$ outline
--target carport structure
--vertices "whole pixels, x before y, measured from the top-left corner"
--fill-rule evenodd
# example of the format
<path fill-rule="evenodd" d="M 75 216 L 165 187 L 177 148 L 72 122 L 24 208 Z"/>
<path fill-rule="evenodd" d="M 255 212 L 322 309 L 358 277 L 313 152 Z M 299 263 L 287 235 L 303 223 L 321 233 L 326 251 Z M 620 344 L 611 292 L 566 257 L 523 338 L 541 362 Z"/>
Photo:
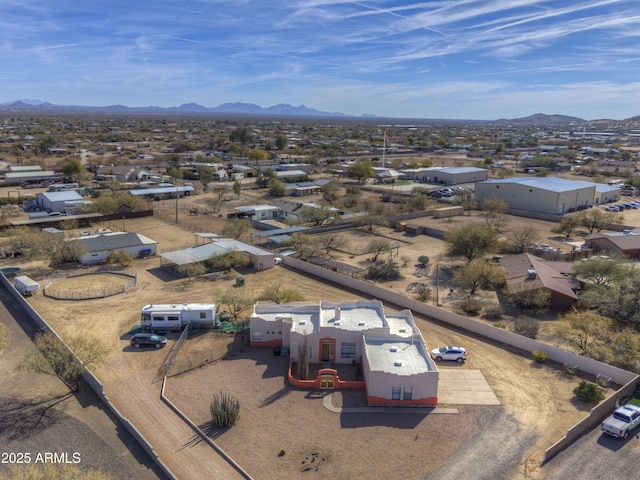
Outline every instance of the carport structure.
<path fill-rule="evenodd" d="M 163 253 L 160 255 L 161 259 L 161 267 L 169 269 L 174 269 L 178 266 L 204 262 L 213 257 L 230 253 L 235 251 L 246 253 L 249 257 L 251 267 L 261 270 L 273 267 L 274 263 L 274 254 L 267 250 L 257 247 L 232 239 L 221 239 L 219 238 L 209 243 L 199 245 L 181 250 Z"/>

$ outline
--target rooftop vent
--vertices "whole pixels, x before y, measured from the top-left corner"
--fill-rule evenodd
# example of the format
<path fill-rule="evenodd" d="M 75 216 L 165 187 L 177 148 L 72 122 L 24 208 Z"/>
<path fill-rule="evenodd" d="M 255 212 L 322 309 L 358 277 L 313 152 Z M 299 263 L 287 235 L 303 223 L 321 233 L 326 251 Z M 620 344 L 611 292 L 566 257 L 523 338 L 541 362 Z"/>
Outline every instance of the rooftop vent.
<path fill-rule="evenodd" d="M 398 351 L 398 347 L 396 346 L 392 346 L 390 349 L 391 352 L 396 352 Z"/>
<path fill-rule="evenodd" d="M 336 306 L 334 316 L 336 320 L 340 320 L 341 316 L 341 310 L 338 306 L 337 308 Z"/>
<path fill-rule="evenodd" d="M 535 269 L 530 269 L 528 270 L 527 271 L 527 279 L 536 279 L 537 275 L 537 273 Z"/>
<path fill-rule="evenodd" d="M 399 360 L 398 360 L 394 362 L 394 366 L 399 367 L 401 367 L 403 364 L 403 362 Z"/>
<path fill-rule="evenodd" d="M 299 325 L 306 325 L 306 321 L 304 320 L 303 320 L 299 322 Z"/>
<path fill-rule="evenodd" d="M 361 321 L 357 324 L 360 326 L 365 326 L 365 322 L 363 321 Z"/>
<path fill-rule="evenodd" d="M 404 328 L 400 328 L 399 331 L 401 333 L 406 333 L 406 328 L 402 327 Z"/>

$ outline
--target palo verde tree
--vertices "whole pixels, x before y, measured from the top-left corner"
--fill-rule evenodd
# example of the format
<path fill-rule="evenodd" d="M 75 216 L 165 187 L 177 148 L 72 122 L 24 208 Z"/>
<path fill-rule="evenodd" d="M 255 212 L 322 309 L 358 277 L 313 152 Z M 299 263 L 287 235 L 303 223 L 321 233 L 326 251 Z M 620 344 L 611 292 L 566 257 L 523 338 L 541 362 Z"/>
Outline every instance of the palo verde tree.
<path fill-rule="evenodd" d="M 207 273 L 207 269 L 205 265 L 200 262 L 194 262 L 182 265 L 179 265 L 176 269 L 177 273 L 183 276 L 188 277 L 190 284 L 192 277 L 197 277 L 206 273 Z"/>
<path fill-rule="evenodd" d="M 559 234 L 564 234 L 566 238 L 569 238 L 574 231 L 583 224 L 581 220 L 578 216 L 568 216 L 563 218 L 560 223 L 551 229 L 551 232 Z"/>
<path fill-rule="evenodd" d="M 54 333 L 44 332 L 38 332 L 35 337 L 34 342 L 36 349 L 27 354 L 23 359 L 19 367 L 24 370 L 57 376 L 73 393 L 79 391 L 81 374 L 84 370 L 100 364 L 104 361 L 109 351 L 108 347 L 102 339 L 80 334 L 70 338 L 65 345 Z"/>
<path fill-rule="evenodd" d="M 299 291 L 294 288 L 289 288 L 283 285 L 279 282 L 266 286 L 257 300 L 271 301 L 277 304 L 281 304 L 286 303 L 305 300 L 304 296 Z"/>
<path fill-rule="evenodd" d="M 448 256 L 465 258 L 468 263 L 486 254 L 495 244 L 495 238 L 492 230 L 480 225 L 471 225 L 465 226 L 461 225 L 450 230 L 445 236 L 445 240 L 448 244 L 446 252 Z"/>
<path fill-rule="evenodd" d="M 225 224 L 221 232 L 224 236 L 235 239 L 238 239 L 251 230 L 251 224 L 248 220 L 240 219 L 233 219 Z"/>
<path fill-rule="evenodd" d="M 298 216 L 305 222 L 312 222 L 314 226 L 320 226 L 334 215 L 330 209 L 325 207 L 317 207 L 307 205 L 300 208 Z"/>
<path fill-rule="evenodd" d="M 477 289 L 481 288 L 484 289 L 491 287 L 495 288 L 504 285 L 505 282 L 503 270 L 494 262 L 478 258 L 463 266 L 457 269 L 454 275 L 453 280 L 456 285 L 469 290 L 469 295 L 474 295 Z"/>
<path fill-rule="evenodd" d="M 593 208 L 579 214 L 578 217 L 580 219 L 581 225 L 587 228 L 590 234 L 595 231 L 600 232 L 601 230 L 609 228 L 612 224 L 622 222 L 622 215 L 616 212 L 610 211 L 605 211 L 597 208 Z"/>

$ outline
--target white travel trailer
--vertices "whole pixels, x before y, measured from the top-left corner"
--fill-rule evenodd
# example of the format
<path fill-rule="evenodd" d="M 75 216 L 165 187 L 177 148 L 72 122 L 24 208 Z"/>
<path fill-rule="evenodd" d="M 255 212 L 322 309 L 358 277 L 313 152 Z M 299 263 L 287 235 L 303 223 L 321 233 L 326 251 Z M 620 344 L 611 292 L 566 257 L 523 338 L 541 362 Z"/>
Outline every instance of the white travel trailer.
<path fill-rule="evenodd" d="M 215 304 L 150 304 L 142 308 L 141 317 L 141 326 L 144 331 L 158 332 L 165 331 L 178 331 L 188 326 L 192 328 L 216 328 L 220 326 L 220 322 L 216 320 L 216 308 Z"/>
<path fill-rule="evenodd" d="M 30 296 L 35 294 L 40 287 L 39 283 L 27 276 L 16 276 L 14 279 L 14 286 L 18 292 L 19 292 L 24 296 Z"/>

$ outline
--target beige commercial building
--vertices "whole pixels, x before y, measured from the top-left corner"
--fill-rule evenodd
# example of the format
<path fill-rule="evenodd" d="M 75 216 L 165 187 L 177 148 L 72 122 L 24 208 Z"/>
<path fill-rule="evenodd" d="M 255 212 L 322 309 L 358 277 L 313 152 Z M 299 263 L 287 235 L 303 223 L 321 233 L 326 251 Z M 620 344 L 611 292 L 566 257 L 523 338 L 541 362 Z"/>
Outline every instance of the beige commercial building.
<path fill-rule="evenodd" d="M 480 182 L 475 185 L 475 200 L 480 204 L 489 197 L 497 197 L 507 201 L 509 208 L 551 214 L 564 214 L 586 209 L 593 206 L 596 193 L 596 183 L 584 181 L 575 181 L 552 177 L 526 178 L 510 178 Z"/>

